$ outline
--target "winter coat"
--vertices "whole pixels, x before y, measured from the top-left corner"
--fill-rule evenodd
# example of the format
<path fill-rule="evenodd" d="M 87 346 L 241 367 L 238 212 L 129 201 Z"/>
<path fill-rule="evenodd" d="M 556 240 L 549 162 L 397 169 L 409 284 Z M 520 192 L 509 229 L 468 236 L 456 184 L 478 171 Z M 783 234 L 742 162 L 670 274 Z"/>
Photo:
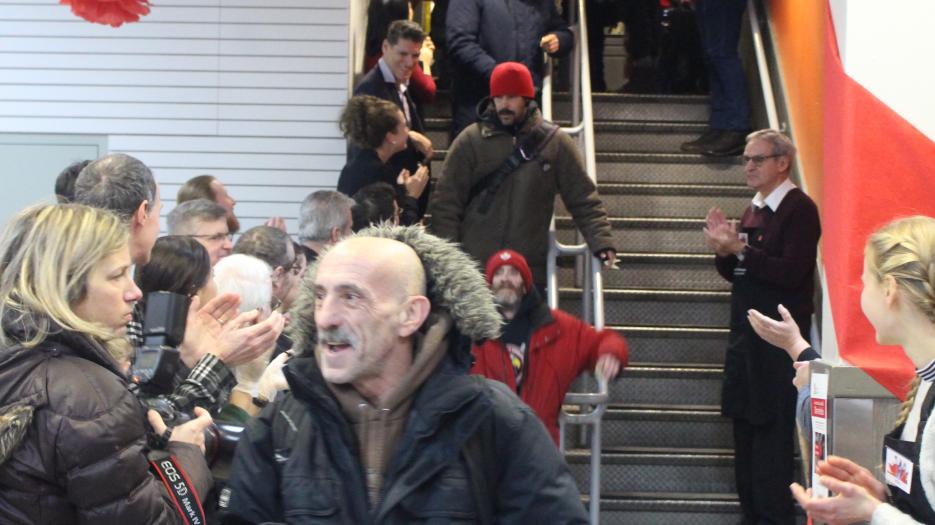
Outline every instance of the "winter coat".
<path fill-rule="evenodd" d="M 9 416 L 24 415 L 27 426 L 19 439 L 0 439 L 0 524 L 72 524 L 183 523 L 180 515 L 164 486 L 150 471 L 145 446 L 144 414 L 140 403 L 128 389 L 124 376 L 104 349 L 84 336 L 69 332 L 61 332 L 49 337 L 37 347 L 28 349 L 17 345 L 0 350 L 0 435 L 9 436 Z M 202 500 L 213 482 L 202 452 L 192 445 L 171 441 L 168 448 Z"/>
<path fill-rule="evenodd" d="M 543 53 L 539 45 L 541 37 L 554 32 L 559 40 L 559 51 L 555 56 L 564 57 L 573 49 L 574 41 L 573 35 L 566 22 L 557 11 L 554 0 L 457 0 L 449 3 L 446 19 L 446 47 L 453 73 L 452 98 L 455 134 L 472 122 L 476 104 L 489 94 L 489 77 L 495 66 L 501 62 L 514 61 L 524 64 L 531 72 L 535 86 L 541 87 L 543 74 Z"/>
<path fill-rule="evenodd" d="M 416 149 L 414 143 L 409 139 L 406 149 L 397 153 L 390 158 L 379 174 L 374 171 L 367 183 L 383 180 L 400 189 L 396 183 L 396 179 L 401 170 L 405 169 L 414 174 L 419 167 L 419 162 L 424 160 L 424 155 Z M 395 83 L 385 81 L 379 66 L 372 69 L 363 77 L 354 90 L 354 95 L 370 95 L 393 103 L 405 114 Z M 410 111 L 410 117 L 409 128 L 413 131 L 424 134 L 425 130 L 420 108 L 412 98 L 411 93 L 407 90 L 407 98 Z M 361 165 L 354 168 L 358 171 L 368 169 L 365 165 L 373 161 L 369 158 L 361 159 L 357 158 L 365 153 L 357 146 L 349 143 L 348 150 L 348 164 L 342 172 L 341 179 L 346 177 L 344 172 L 349 167 L 356 164 Z M 430 194 L 432 190 L 430 182 L 418 200 L 418 219 L 422 218 L 428 205 Z M 339 184 L 339 190 L 352 196 L 356 190 L 349 192 L 341 189 Z M 355 177 L 359 182 L 363 180 L 358 173 Z M 397 192 L 405 195 L 404 189 Z"/>
<path fill-rule="evenodd" d="M 361 189 L 373 183 L 384 182 L 391 185 L 396 191 L 396 199 L 400 209 L 400 222 L 404 225 L 416 224 L 421 218 L 419 199 L 413 198 L 407 195 L 404 186 L 397 184 L 398 172 L 389 164 L 382 164 L 374 149 L 358 149 L 355 154 L 342 169 L 337 184 L 337 191 L 352 197 Z M 423 195 L 429 192 L 427 187 Z"/>
<path fill-rule="evenodd" d="M 597 331 L 592 326 L 569 314 L 557 309 L 550 310 L 546 304 L 541 302 L 530 315 L 531 333 L 525 359 L 523 385 L 520 394 L 521 399 L 532 408 L 547 428 L 557 445 L 559 441 L 558 416 L 564 397 L 575 378 L 585 371 L 593 370 L 600 355 L 613 354 L 626 366 L 628 358 L 626 342 L 612 330 Z M 516 378 L 507 347 L 499 340 L 489 340 L 473 347 L 475 361 L 471 372 L 504 383 L 516 392 Z"/>
<path fill-rule="evenodd" d="M 484 120 L 470 126 L 460 134 L 449 149 L 430 207 L 432 216 L 430 230 L 438 236 L 460 243 L 465 251 L 483 265 L 495 251 L 507 248 L 517 251 L 526 258 L 537 284 L 545 284 L 549 224 L 553 214 L 555 195 L 559 194 L 578 227 L 583 233 L 592 252 L 613 248 L 611 227 L 593 181 L 587 176 L 582 158 L 573 140 L 561 130 L 557 131 L 534 160 L 522 164 L 505 178 L 496 195 L 489 211 L 482 215 L 477 209 L 481 199 L 468 200 L 472 186 L 498 168 L 514 149 L 514 140 L 521 143 L 526 135 L 540 125 L 542 117 L 535 105 L 530 103 L 527 116 L 516 137 L 500 126 L 492 105 L 485 106 Z"/>
<path fill-rule="evenodd" d="M 540 41 L 546 34 L 555 33 L 559 40 L 559 56 L 565 56 L 573 49 L 574 37 L 566 22 L 558 12 L 554 0 L 460 0 L 450 3 L 446 17 L 447 49 L 453 66 L 487 82 L 496 64 L 509 61 L 521 62 L 531 71 L 536 86 L 541 86 L 543 62 Z"/>
<path fill-rule="evenodd" d="M 379 236 L 399 239 L 412 247 L 424 264 L 433 312 L 422 331 L 428 333 L 446 318 L 454 325 L 439 343 L 446 350 L 442 360 L 414 394 L 404 429 L 388 465 L 378 500 L 372 508 L 368 500 L 365 473 L 361 465 L 361 449 L 372 445 L 358 442 L 337 400 L 323 378 L 313 353 L 315 322 L 310 314 L 294 319 L 291 328 L 298 349 L 304 352 L 285 367 L 291 391 L 267 407 L 243 434 L 235 456 L 230 483 L 220 498 L 229 523 L 277 522 L 355 524 L 476 523 L 483 507 L 475 498 L 478 486 L 486 486 L 485 499 L 496 523 L 587 523 L 576 485 L 563 460 L 535 415 L 501 384 L 466 375 L 470 360 L 469 345 L 462 338 L 496 337 L 500 321 L 480 273 L 456 247 L 425 233 L 423 229 L 380 226 L 362 231 L 357 236 Z M 314 312 L 314 290 L 304 285 L 295 311 Z M 483 452 L 471 468 L 465 448 L 477 447 Z M 312 267 L 304 283 L 314 283 L 316 267 Z"/>

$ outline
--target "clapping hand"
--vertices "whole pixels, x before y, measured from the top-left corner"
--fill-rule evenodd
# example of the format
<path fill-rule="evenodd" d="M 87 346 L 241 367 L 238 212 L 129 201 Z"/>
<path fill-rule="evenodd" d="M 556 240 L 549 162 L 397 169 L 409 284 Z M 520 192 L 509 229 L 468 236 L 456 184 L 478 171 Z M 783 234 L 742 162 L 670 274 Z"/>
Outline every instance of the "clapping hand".
<path fill-rule="evenodd" d="M 765 341 L 786 351 L 792 360 L 796 361 L 800 353 L 811 345 L 802 337 L 798 326 L 788 310 L 781 303 L 777 308 L 783 321 L 777 321 L 764 315 L 755 309 L 748 309 L 748 321 L 755 332 Z"/>
<path fill-rule="evenodd" d="M 720 208 L 715 207 L 710 209 L 706 217 L 703 229 L 705 244 L 719 256 L 725 256 L 738 253 L 742 250 L 745 244 L 740 238 L 737 228 L 737 221 L 728 221 L 724 213 Z"/>
<path fill-rule="evenodd" d="M 793 496 L 814 520 L 834 525 L 843 525 L 852 523 L 869 521 L 876 509 L 886 497 L 884 486 L 868 470 L 845 458 L 831 455 L 827 461 L 819 462 L 816 474 L 820 476 L 821 483 L 836 495 L 828 498 L 812 498 L 811 489 L 805 490 L 801 485 L 794 483 L 790 486 Z"/>
<path fill-rule="evenodd" d="M 397 183 L 405 188 L 406 194 L 410 197 L 418 199 L 424 191 L 428 183 L 429 179 L 428 167 L 421 164 L 414 174 L 410 174 L 409 170 L 405 169 L 401 170 L 397 179 Z"/>
<path fill-rule="evenodd" d="M 278 216 L 273 216 L 266 221 L 265 225 L 270 227 L 275 228 L 285 233 L 287 233 L 286 229 L 286 225 L 284 219 Z"/>

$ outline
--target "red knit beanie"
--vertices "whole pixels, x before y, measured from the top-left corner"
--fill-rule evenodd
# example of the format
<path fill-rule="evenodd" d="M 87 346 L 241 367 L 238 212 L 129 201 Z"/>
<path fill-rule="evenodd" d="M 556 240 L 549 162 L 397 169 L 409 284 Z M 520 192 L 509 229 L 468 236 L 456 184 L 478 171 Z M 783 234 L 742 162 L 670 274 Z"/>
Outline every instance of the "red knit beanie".
<path fill-rule="evenodd" d="M 517 252 L 512 250 L 501 250 L 492 255 L 488 260 L 485 269 L 486 277 L 488 284 L 492 284 L 493 274 L 501 267 L 507 265 L 512 266 L 518 270 L 522 277 L 527 290 L 531 289 L 533 284 L 533 280 L 531 272 L 527 262 L 523 256 Z"/>
<path fill-rule="evenodd" d="M 534 88 L 532 78 L 530 72 L 523 64 L 516 62 L 504 62 L 496 66 L 493 71 L 490 78 L 490 97 L 495 97 L 504 95 L 509 96 L 520 96 L 530 99 L 535 98 Z"/>

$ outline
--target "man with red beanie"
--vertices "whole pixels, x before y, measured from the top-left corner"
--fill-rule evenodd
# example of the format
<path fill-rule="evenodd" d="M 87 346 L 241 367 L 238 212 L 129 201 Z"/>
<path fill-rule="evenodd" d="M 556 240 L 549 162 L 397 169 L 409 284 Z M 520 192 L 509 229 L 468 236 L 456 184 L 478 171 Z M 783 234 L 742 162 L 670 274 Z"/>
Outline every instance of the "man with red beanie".
<path fill-rule="evenodd" d="M 468 126 L 453 142 L 446 157 L 430 208 L 432 216 L 431 231 L 441 237 L 461 243 L 463 249 L 480 262 L 485 261 L 495 252 L 504 248 L 514 249 L 529 261 L 534 283 L 542 292 L 545 287 L 549 224 L 553 214 L 555 195 L 559 194 L 593 253 L 612 266 L 616 256 L 610 224 L 593 182 L 586 173 L 583 160 L 573 140 L 553 123 L 544 120 L 533 98 L 534 88 L 530 73 L 523 64 L 507 62 L 497 65 L 490 78 L 490 97 L 486 102 L 481 121 Z"/>
<path fill-rule="evenodd" d="M 557 420 L 563 399 L 574 379 L 584 371 L 591 370 L 610 379 L 615 377 L 626 364 L 628 355 L 626 342 L 612 330 L 598 331 L 588 324 L 560 310 L 548 308 L 535 289 L 530 269 L 522 255 L 512 250 L 501 250 L 490 257 L 486 265 L 486 277 L 500 312 L 506 322 L 500 339 L 487 341 L 473 348 L 475 361 L 471 372 L 505 383 L 534 411 L 547 428 L 557 445 L 559 440 Z"/>

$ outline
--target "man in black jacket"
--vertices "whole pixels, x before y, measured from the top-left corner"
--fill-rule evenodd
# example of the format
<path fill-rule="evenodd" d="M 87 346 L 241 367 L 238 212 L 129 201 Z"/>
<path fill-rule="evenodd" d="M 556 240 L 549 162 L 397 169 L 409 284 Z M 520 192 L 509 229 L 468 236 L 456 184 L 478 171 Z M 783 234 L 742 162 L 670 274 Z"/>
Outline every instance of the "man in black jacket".
<path fill-rule="evenodd" d="M 576 486 L 564 462 L 535 414 L 502 385 L 468 374 L 471 340 L 496 338 L 501 321 L 483 279 L 469 259 L 453 245 L 426 233 L 421 228 L 382 226 L 368 229 L 324 252 L 318 268 L 310 268 L 294 312 L 303 312 L 290 325 L 298 354 L 284 369 L 291 390 L 269 406 L 244 430 L 234 459 L 230 483 L 220 498 L 229 523 L 289 522 L 294 523 L 419 523 L 454 520 L 477 523 L 587 523 Z"/>
<path fill-rule="evenodd" d="M 558 12 L 554 0 L 460 0 L 450 4 L 446 17 L 447 51 L 452 66 L 452 127 L 450 135 L 452 140 L 466 127 L 477 120 L 477 104 L 488 95 L 488 84 L 494 67 L 500 63 L 514 61 L 524 64 L 531 73 L 536 87 L 541 89 L 543 76 L 543 51 L 558 57 L 567 55 L 573 48 L 574 37 L 566 22 Z"/>
<path fill-rule="evenodd" d="M 760 130 L 748 136 L 743 158 L 747 184 L 758 192 L 736 228 L 717 207 L 709 212 L 704 230 L 705 242 L 716 255 L 715 262 L 718 272 L 732 284 L 730 335 L 726 355 L 722 396 L 722 414 L 733 419 L 736 485 L 745 523 L 793 524 L 796 520 L 789 486 L 793 480 L 793 445 L 796 392 L 792 382 L 794 373 L 790 358 L 785 351 L 769 344 L 756 335 L 748 319 L 748 311 L 776 312 L 779 304 L 785 305 L 807 338 L 813 311 L 814 276 L 820 227 L 816 204 L 788 179 L 796 149 L 787 137 L 775 130 Z"/>
<path fill-rule="evenodd" d="M 408 88 L 413 69 L 418 61 L 425 35 L 421 27 L 413 21 L 399 20 L 390 24 L 383 45 L 383 55 L 378 62 L 361 80 L 355 88 L 353 95 L 371 95 L 391 102 L 398 106 L 405 117 L 409 132 L 409 139 L 407 148 L 389 159 L 389 172 L 398 173 L 404 169 L 416 174 L 420 162 L 429 162 L 433 154 L 432 142 L 424 135 L 425 128 L 420 109 L 410 94 Z M 420 219 L 427 206 L 430 189 L 420 196 Z M 348 149 L 348 160 L 358 154 L 359 149 L 352 145 Z"/>

